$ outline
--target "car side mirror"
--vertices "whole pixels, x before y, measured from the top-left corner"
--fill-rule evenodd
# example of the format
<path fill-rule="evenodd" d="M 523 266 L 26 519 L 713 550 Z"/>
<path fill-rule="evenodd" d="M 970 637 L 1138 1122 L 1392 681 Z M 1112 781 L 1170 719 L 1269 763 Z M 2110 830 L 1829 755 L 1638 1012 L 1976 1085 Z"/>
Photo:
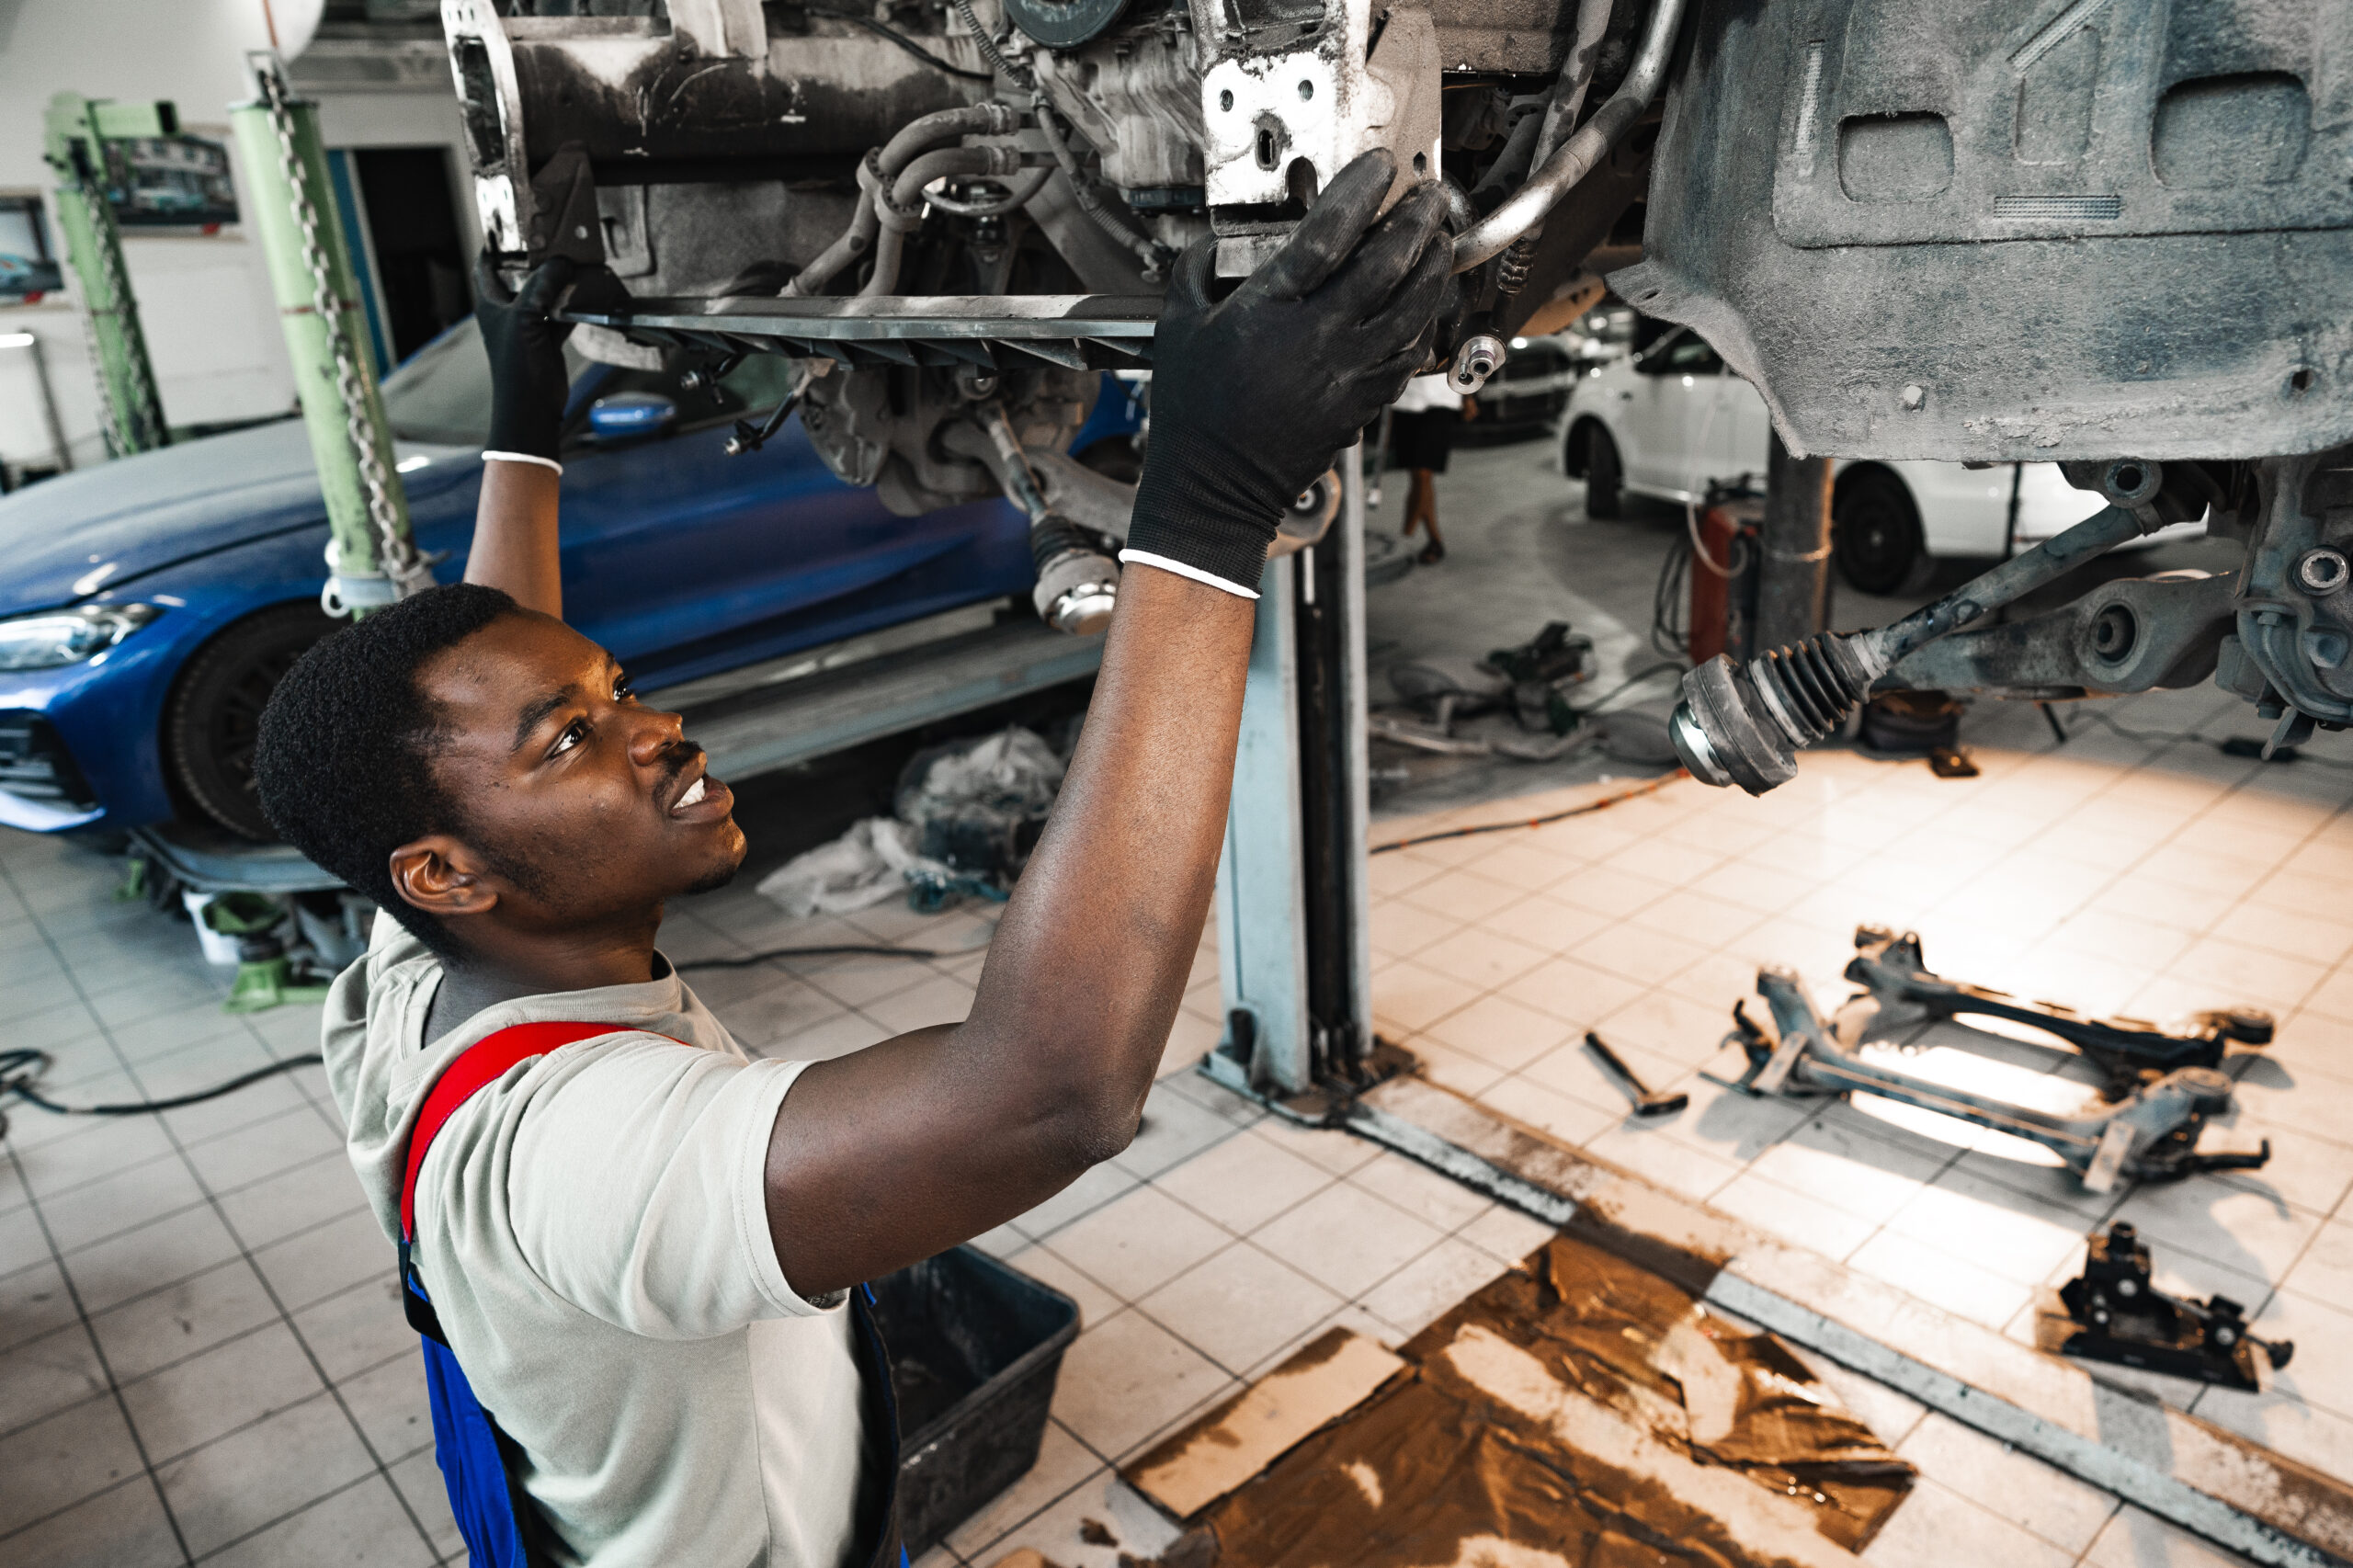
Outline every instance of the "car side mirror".
<path fill-rule="evenodd" d="M 609 444 L 647 437 L 668 430 L 676 421 L 677 408 L 674 399 L 656 393 L 629 391 L 597 399 L 590 405 L 588 415 L 589 433 L 597 442 Z"/>

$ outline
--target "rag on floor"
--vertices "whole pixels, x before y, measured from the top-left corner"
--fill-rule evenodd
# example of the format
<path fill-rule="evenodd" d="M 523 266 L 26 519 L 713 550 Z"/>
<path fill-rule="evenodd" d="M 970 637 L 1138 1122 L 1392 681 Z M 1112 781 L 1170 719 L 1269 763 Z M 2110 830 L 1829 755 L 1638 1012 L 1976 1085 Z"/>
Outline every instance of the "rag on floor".
<path fill-rule="evenodd" d="M 758 890 L 796 917 L 856 911 L 905 891 L 919 908 L 936 908 L 960 894 L 1003 900 L 1038 839 L 1066 771 L 1065 759 L 1035 733 L 1016 725 L 986 737 L 950 743 L 918 752 L 903 771 L 894 797 L 895 816 L 865 818 L 831 843 L 805 852 L 760 881 Z"/>

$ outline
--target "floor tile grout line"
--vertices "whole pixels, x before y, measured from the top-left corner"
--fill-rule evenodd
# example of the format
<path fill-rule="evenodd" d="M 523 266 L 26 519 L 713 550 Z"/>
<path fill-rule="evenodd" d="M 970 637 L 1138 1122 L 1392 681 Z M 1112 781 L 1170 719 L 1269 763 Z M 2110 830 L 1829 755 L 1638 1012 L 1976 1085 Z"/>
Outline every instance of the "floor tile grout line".
<path fill-rule="evenodd" d="M 35 1197 L 32 1201 L 32 1210 L 49 1245 L 59 1272 L 107 1381 L 120 1415 L 185 1561 L 194 1561 L 186 1535 L 150 1455 L 146 1439 L 142 1436 L 112 1369 L 112 1362 L 97 1335 L 80 1290 Z M 89 1006 L 88 994 L 79 977 L 69 972 L 69 981 L 97 1025 L 100 1032 L 135 1085 L 139 1085 L 138 1075 L 131 1071 L 108 1026 Z M 36 915 L 34 923 L 61 965 L 66 957 L 44 921 Z M 0 882 L 22 902 L 22 894 L 11 868 L 0 860 Z M 19 1179 L 30 1192 L 30 1183 L 13 1150 L 10 1157 L 17 1162 Z M 167 1126 L 165 1130 L 167 1140 L 171 1135 Z"/>
<path fill-rule="evenodd" d="M 199 1563 L 213 1561 L 227 1552 L 365 1483 L 374 1476 L 364 1472 L 297 1506 L 278 1515 L 245 1533 L 217 1544 L 193 1562 Z M 405 1504 L 397 1486 L 385 1477 L 396 1498 Z M 438 1557 L 430 1540 L 427 1536 L 425 1540 L 426 1551 Z"/>
<path fill-rule="evenodd" d="M 1117 1477 L 1117 1469 L 1066 1425 L 1057 1422 L 1071 1439 L 1097 1460 L 1096 1469 L 1028 1514 L 1010 1524 L 976 1548 L 976 1552 L 985 1552 L 1064 1502 L 1106 1471 Z M 960 1557 L 959 1561 L 969 1561 L 969 1557 Z"/>
<path fill-rule="evenodd" d="M 1338 1175 L 1327 1172 L 1330 1179 L 1313 1192 L 1296 1200 L 1285 1209 L 1268 1217 L 1248 1233 L 1235 1233 L 1229 1227 L 1188 1204 L 1172 1193 L 1162 1192 L 1163 1196 L 1188 1210 L 1226 1234 L 1228 1241 L 1211 1254 L 1172 1275 L 1168 1279 L 1158 1282 L 1143 1295 L 1148 1296 L 1174 1283 L 1236 1246 L 1251 1243 L 1253 1237 L 1296 1209 L 1336 1186 L 1346 1182 L 1362 1195 L 1412 1219 L 1421 1220 L 1419 1216 L 1412 1215 L 1370 1189 L 1353 1183 L 1350 1178 L 1355 1173 Z M 1344 1295 L 1326 1282 L 1319 1279 L 1292 1266 L 1273 1253 L 1266 1254 L 1273 1260 L 1308 1282 L 1341 1298 L 1341 1306 L 1319 1319 L 1318 1323 L 1328 1323 L 1332 1317 L 1351 1308 L 1368 1311 L 1361 1306 L 1364 1299 L 1421 1260 L 1436 1251 L 1449 1240 L 1458 1237 L 1461 1230 L 1485 1213 L 1487 1210 L 1483 1210 L 1451 1227 L 1431 1226 L 1440 1233 L 1429 1244 L 1402 1260 L 1397 1266 L 1366 1285 L 1364 1289 L 1351 1295 Z M 1134 1311 L 1147 1322 L 1152 1324 L 1211 1366 L 1227 1374 L 1230 1379 L 1240 1381 L 1247 1375 L 1247 1368 L 1239 1372 L 1232 1370 L 1213 1355 L 1195 1343 L 1177 1329 L 1145 1309 L 1142 1304 L 1144 1297 L 1126 1298 L 1095 1277 L 1076 1263 L 1051 1246 L 1046 1238 L 1037 1238 L 1030 1244 L 1045 1247 L 1056 1259 L 1104 1290 L 1120 1303 L 1119 1310 L 1106 1316 L 1105 1323 L 1127 1311 Z M 1156 1178 L 1142 1182 L 1139 1186 L 1152 1186 Z M 1217 1144 L 1205 1145 L 1199 1153 L 1206 1153 Z M 1123 1192 L 1119 1198 L 1125 1198 L 1129 1193 Z M 1237 1133 L 1247 1129 L 1236 1129 Z M 1219 1143 L 1227 1141 L 1221 1137 Z M 1168 1170 L 1178 1168 L 1173 1165 Z"/>
<path fill-rule="evenodd" d="M 333 1400 L 377 1471 L 391 1485 L 403 1511 L 426 1544 L 428 1551 L 432 1550 L 431 1538 L 422 1520 L 390 1476 L 389 1470 L 339 1391 L 328 1378 L 315 1352 L 289 1311 L 276 1287 L 256 1260 L 242 1233 L 231 1220 L 194 1160 L 188 1155 L 187 1146 L 176 1131 L 166 1120 L 161 1125 L 165 1135 L 179 1156 L 190 1176 L 203 1193 L 215 1216 L 237 1246 L 239 1256 L 250 1269 L 271 1305 L 294 1338 L 326 1392 Z M 153 1464 L 148 1458 L 146 1443 L 139 1434 L 127 1404 L 122 1403 L 122 1412 L 142 1460 L 154 1482 L 159 1498 L 163 1498 L 167 1516 L 171 1520 L 184 1557 L 189 1557 L 189 1549 L 167 1498 L 164 1498 L 164 1486 Z M 138 1071 L 122 1053 L 111 1028 L 101 1020 L 100 1027 L 109 1044 L 123 1061 L 124 1070 L 142 1096 L 148 1092 Z M 95 1327 L 89 1329 L 93 1346 L 97 1348 L 102 1366 L 107 1367 L 109 1384 L 115 1383 L 109 1363 L 105 1360 L 103 1347 L 98 1346 Z M 5 863 L 0 863 L 0 881 L 7 881 L 13 888 L 13 881 Z M 82 990 L 81 982 L 76 978 L 73 981 L 78 993 Z M 82 1315 L 86 1327 L 89 1322 L 88 1314 Z M 60 1267 L 63 1269 L 63 1255 L 59 1255 Z"/>
<path fill-rule="evenodd" d="M 390 1475 L 390 1462 L 379 1452 L 377 1446 L 357 1416 L 337 1382 L 327 1375 L 325 1366 L 276 1286 L 254 1256 L 254 1249 L 246 1244 L 243 1233 L 222 1207 L 218 1197 L 213 1195 L 199 1172 L 196 1179 L 207 1193 L 217 1217 L 237 1245 L 240 1256 L 244 1260 L 323 1387 L 325 1395 L 335 1403 L 376 1472 L 385 1480 L 404 1513 L 425 1543 L 427 1551 L 433 1551 L 430 1534 L 422 1518 Z M 365 1205 L 294 1234 L 305 1234 L 347 1220 L 353 1213 L 365 1212 Z"/>
<path fill-rule="evenodd" d="M 77 1285 L 64 1264 L 36 1199 L 30 1205 L 36 1223 L 40 1225 L 81 1325 L 107 1382 L 107 1390 L 131 1441 L 146 1481 L 153 1492 L 185 1564 L 195 1562 L 183 1528 L 167 1495 L 112 1369 L 112 1364 L 97 1336 Z M 9 1532 L 12 1536 L 90 1500 L 87 1495 Z M 0 864 L 0 881 L 6 881 L 8 873 L 5 864 Z M 5 1152 L 13 1163 L 18 1159 L 13 1148 Z M 110 1487 L 88 1495 L 100 1495 Z"/>
<path fill-rule="evenodd" d="M 59 1518 L 76 1508 L 88 1506 L 113 1494 L 144 1483 L 152 1487 L 154 1483 L 153 1476 L 142 1470 L 121 1477 L 63 1507 L 13 1527 L 0 1534 L 0 1547 Z M 182 1562 L 192 1566 L 195 1561 L 182 1546 Z M 176 1542 L 177 1527 L 165 1505 L 166 1522 L 172 1524 Z"/>

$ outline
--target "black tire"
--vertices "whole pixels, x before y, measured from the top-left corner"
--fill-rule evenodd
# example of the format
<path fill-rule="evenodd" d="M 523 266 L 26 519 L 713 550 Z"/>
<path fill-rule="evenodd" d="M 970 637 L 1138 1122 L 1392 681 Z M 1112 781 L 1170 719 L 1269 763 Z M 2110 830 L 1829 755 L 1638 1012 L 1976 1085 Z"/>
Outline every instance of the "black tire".
<path fill-rule="evenodd" d="M 1871 468 L 1854 472 L 1839 480 L 1833 502 L 1833 555 L 1844 581 L 1858 592 L 1881 597 L 1921 585 L 1933 566 L 1927 553 L 1916 507 L 1901 480 L 1885 470 Z"/>
<path fill-rule="evenodd" d="M 301 654 L 338 624 L 313 603 L 278 605 L 234 623 L 199 649 L 181 671 L 165 708 L 162 736 L 164 755 L 174 786 L 204 817 L 251 841 L 268 843 L 278 837 L 262 812 L 253 778 L 253 756 L 260 712 L 278 682 Z"/>
<path fill-rule="evenodd" d="M 1585 511 L 1590 519 L 1615 519 L 1622 515 L 1622 467 L 1614 441 L 1606 430 L 1597 426 L 1588 430 L 1586 441 L 1585 459 L 1586 495 Z"/>

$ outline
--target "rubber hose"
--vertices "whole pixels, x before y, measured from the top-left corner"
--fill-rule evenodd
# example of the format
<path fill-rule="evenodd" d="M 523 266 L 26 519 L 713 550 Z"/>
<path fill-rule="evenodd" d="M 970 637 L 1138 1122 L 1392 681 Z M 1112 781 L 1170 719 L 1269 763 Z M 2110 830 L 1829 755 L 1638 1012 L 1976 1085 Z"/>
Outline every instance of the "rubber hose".
<path fill-rule="evenodd" d="M 895 292 L 905 238 L 904 232 L 885 225 L 877 235 L 873 270 L 867 282 L 859 290 L 860 297 L 874 297 Z"/>
<path fill-rule="evenodd" d="M 1007 106 L 994 102 L 938 111 L 918 118 L 901 130 L 873 156 L 886 184 L 920 154 L 945 139 L 970 133 L 1003 133 L 1017 128 L 1019 114 Z M 873 194 L 861 178 L 861 195 L 852 221 L 842 235 L 783 289 L 781 297 L 809 297 L 818 294 L 844 269 L 876 243 L 879 225 Z M 889 270 L 894 284 L 897 267 L 895 253 Z M 890 289 L 875 290 L 870 283 L 863 293 L 888 292 Z M 878 251 L 877 277 L 883 273 Z"/>
<path fill-rule="evenodd" d="M 1063 555 L 1074 552 L 1101 555 L 1099 547 L 1073 525 L 1059 517 L 1050 514 L 1030 528 L 1029 541 L 1034 568 L 1041 572 L 1049 563 Z"/>
<path fill-rule="evenodd" d="M 969 202 L 938 194 L 929 195 L 925 199 L 934 207 L 955 215 L 970 218 L 987 218 L 1002 216 L 1018 210 L 1035 198 L 1056 171 L 1051 165 L 1031 168 L 1009 183 L 1007 195 L 995 200 Z"/>
<path fill-rule="evenodd" d="M 972 133 L 1004 133 L 1016 128 L 1018 116 L 1006 106 L 993 102 L 963 108 L 935 111 L 909 123 L 885 143 L 877 159 L 885 180 L 893 180 L 916 156 L 951 137 Z"/>
<path fill-rule="evenodd" d="M 870 192 L 861 190 L 853 219 L 844 233 L 784 286 L 780 297 L 808 297 L 821 293 L 833 278 L 872 246 L 879 225 Z"/>
<path fill-rule="evenodd" d="M 911 162 L 896 177 L 890 192 L 892 204 L 903 211 L 918 211 L 926 199 L 925 187 L 942 176 L 997 174 L 1004 160 L 1003 150 L 986 147 L 954 147 L 927 152 Z"/>

